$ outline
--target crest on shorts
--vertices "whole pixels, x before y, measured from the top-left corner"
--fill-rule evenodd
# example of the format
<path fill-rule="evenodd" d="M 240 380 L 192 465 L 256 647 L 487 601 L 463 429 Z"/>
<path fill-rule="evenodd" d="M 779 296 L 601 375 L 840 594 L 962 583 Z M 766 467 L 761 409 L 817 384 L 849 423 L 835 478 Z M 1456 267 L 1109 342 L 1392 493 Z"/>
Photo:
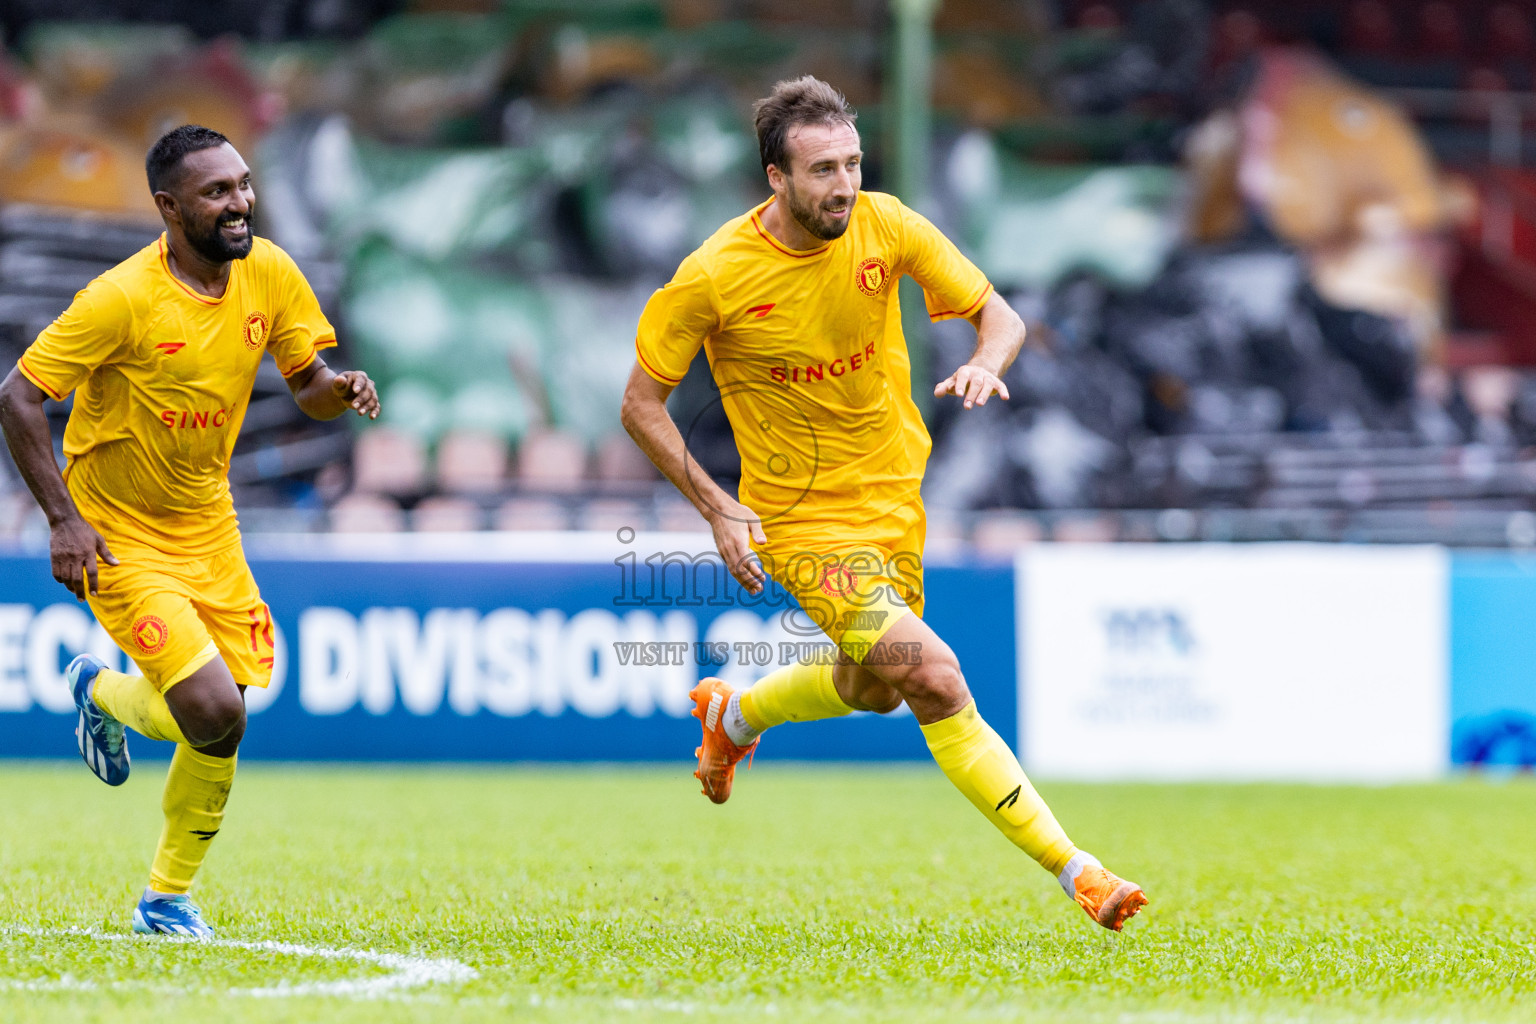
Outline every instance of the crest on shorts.
<path fill-rule="evenodd" d="M 889 271 L 888 266 L 884 260 L 878 257 L 870 257 L 862 262 L 859 266 L 856 273 L 856 284 L 865 295 L 875 296 L 883 290 L 889 279 Z"/>
<path fill-rule="evenodd" d="M 169 636 L 169 629 L 163 620 L 153 615 L 145 615 L 138 618 L 132 625 L 131 634 L 136 645 L 143 654 L 154 655 L 164 648 Z"/>
<path fill-rule="evenodd" d="M 249 350 L 256 351 L 261 349 L 267 341 L 270 323 L 266 314 L 260 311 L 254 311 L 246 317 L 243 328 L 244 343 Z"/>
<path fill-rule="evenodd" d="M 821 588 L 827 595 L 836 597 L 849 595 L 855 591 L 858 581 L 857 576 L 843 564 L 835 564 L 828 567 L 825 572 L 821 584 Z"/>

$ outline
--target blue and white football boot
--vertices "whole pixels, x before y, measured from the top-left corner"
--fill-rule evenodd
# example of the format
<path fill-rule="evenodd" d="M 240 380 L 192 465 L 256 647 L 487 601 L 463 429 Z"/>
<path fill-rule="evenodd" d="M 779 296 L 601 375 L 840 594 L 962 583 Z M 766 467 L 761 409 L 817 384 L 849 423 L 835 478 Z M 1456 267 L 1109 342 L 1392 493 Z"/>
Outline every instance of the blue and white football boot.
<path fill-rule="evenodd" d="M 187 895 L 150 894 L 147 889 L 133 912 L 132 931 L 142 934 L 164 934 L 205 940 L 214 938 L 214 929 L 204 921 L 200 910 Z"/>
<path fill-rule="evenodd" d="M 106 666 L 91 654 L 81 654 L 72 661 L 66 671 L 66 680 L 79 713 L 76 734 L 80 755 L 96 776 L 111 786 L 119 786 L 129 778 L 130 766 L 124 726 L 97 706 L 91 695 L 95 678 Z"/>

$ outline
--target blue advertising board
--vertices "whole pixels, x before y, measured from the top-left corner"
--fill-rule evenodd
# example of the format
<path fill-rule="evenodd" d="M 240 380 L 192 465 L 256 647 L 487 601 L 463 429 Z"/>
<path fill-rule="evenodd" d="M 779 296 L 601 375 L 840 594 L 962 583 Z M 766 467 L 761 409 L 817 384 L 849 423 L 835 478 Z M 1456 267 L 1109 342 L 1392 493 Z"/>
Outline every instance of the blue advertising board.
<path fill-rule="evenodd" d="M 519 556 L 418 557 L 407 551 L 369 558 L 358 545 L 338 556 L 303 551 L 250 551 L 251 567 L 276 620 L 279 642 L 272 688 L 247 693 L 251 719 L 241 754 L 247 758 L 295 760 L 690 760 L 699 735 L 686 692 L 704 675 L 747 683 L 825 641 L 780 591 L 756 599 L 700 561 L 695 549 L 655 549 L 647 562 L 608 549 L 593 557 L 529 556 L 526 542 Z M 61 677 L 62 667 L 80 650 L 91 650 L 118 668 L 128 663 L 88 612 L 50 578 L 46 558 L 0 556 L 0 757 L 74 756 L 73 709 Z M 1010 565 L 930 566 L 926 618 L 958 654 L 980 708 L 1005 739 L 1014 742 L 1016 704 L 1013 574 Z M 861 715 L 774 730 L 761 752 L 777 759 L 891 760 L 928 758 L 920 731 L 905 709 L 891 716 Z M 170 746 L 136 738 L 134 757 L 169 756 Z"/>
<path fill-rule="evenodd" d="M 1450 606 L 1451 738 L 1451 757 L 1457 764 L 1536 766 L 1536 556 L 1502 553 L 1457 554 L 1452 561 Z"/>

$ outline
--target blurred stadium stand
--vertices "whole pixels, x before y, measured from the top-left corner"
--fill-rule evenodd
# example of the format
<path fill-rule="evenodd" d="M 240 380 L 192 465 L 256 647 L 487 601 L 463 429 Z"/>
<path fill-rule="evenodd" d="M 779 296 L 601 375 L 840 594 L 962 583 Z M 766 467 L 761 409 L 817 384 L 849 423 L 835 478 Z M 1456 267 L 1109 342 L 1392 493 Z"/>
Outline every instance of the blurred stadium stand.
<path fill-rule="evenodd" d="M 944 0 L 933 25 L 935 134 L 925 209 L 978 261 L 1047 347 L 1026 352 L 1006 377 L 1014 400 L 965 414 L 933 403 L 932 545 L 1003 553 L 1031 540 L 1313 539 L 1531 546 L 1536 538 L 1536 255 L 1536 0 L 1058 0 Z M 868 188 L 889 188 L 891 6 L 884 0 L 464 0 L 195 3 L 82 1 L 6 4 L 0 76 L 0 364 L 6 365 L 85 281 L 155 235 L 141 153 L 163 127 L 197 119 L 229 133 L 257 169 L 258 227 L 297 257 L 342 335 L 334 362 L 366 368 L 381 384 L 386 414 L 376 427 L 306 421 L 269 366 L 260 377 L 231 470 L 245 528 L 259 531 L 700 528 L 703 524 L 624 437 L 616 417 L 640 307 L 700 239 L 765 194 L 747 111 L 775 79 L 811 71 L 836 83 L 860 109 Z M 727 423 L 701 365 L 673 397 L 673 411 L 704 467 L 728 484 L 739 470 Z M 47 533 L 10 465 L 0 466 L 0 537 L 37 544 Z M 973 332 L 948 322 L 917 337 L 937 377 L 969 355 Z"/>

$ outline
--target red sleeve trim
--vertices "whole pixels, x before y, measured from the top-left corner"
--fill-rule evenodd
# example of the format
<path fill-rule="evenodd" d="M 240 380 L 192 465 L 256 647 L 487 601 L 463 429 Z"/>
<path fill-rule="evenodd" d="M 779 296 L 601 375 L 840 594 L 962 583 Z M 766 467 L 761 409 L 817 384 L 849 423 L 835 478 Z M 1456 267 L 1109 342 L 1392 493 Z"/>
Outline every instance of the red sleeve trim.
<path fill-rule="evenodd" d="M 318 357 L 319 350 L 326 348 L 334 347 L 337 343 L 334 336 L 314 343 L 312 350 L 304 360 L 295 366 L 287 370 L 281 371 L 284 378 L 288 378 L 312 365 Z"/>
<path fill-rule="evenodd" d="M 978 309 L 992 293 L 993 289 L 992 285 L 988 283 L 977 299 L 961 310 L 947 310 L 930 313 L 930 320 L 935 321 L 956 317 L 968 317 Z"/>
<path fill-rule="evenodd" d="M 18 359 L 17 366 L 21 373 L 56 401 L 63 401 L 65 396 L 61 394 L 41 378 L 27 366 L 24 355 Z"/>
<path fill-rule="evenodd" d="M 682 377 L 673 378 L 655 369 L 644 356 L 637 345 L 636 352 L 638 361 L 647 374 L 651 376 L 659 382 L 670 385 L 675 386 L 681 383 Z"/>

